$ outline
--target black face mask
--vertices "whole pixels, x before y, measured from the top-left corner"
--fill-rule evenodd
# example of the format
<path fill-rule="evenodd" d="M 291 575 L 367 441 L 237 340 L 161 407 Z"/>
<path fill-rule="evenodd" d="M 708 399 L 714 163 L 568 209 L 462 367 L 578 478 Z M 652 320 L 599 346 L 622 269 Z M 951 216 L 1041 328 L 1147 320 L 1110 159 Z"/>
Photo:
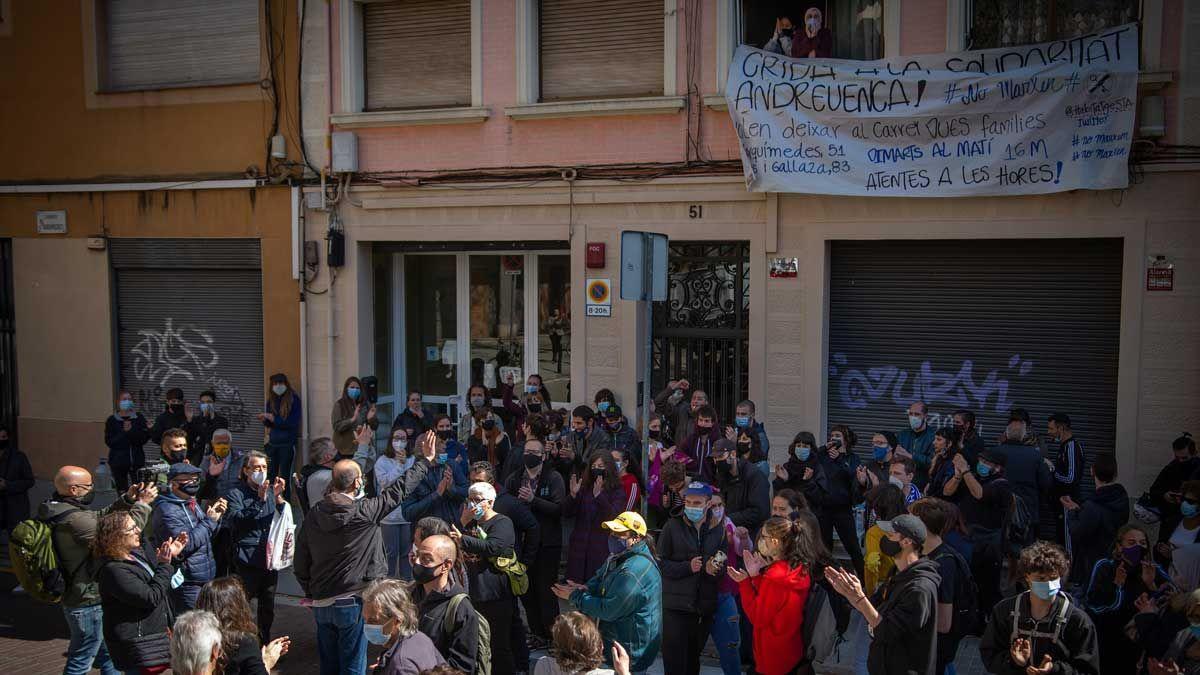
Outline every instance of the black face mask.
<path fill-rule="evenodd" d="M 199 492 L 200 486 L 198 482 L 194 483 L 184 484 L 179 486 L 180 491 L 189 496 L 194 496 Z"/>
<path fill-rule="evenodd" d="M 453 434 L 453 430 L 437 430 L 437 436 L 442 440 L 447 440 L 451 439 Z"/>
<path fill-rule="evenodd" d="M 524 454 L 524 464 L 527 469 L 534 469 L 538 467 L 542 464 L 543 460 L 542 456 L 531 454 Z"/>
<path fill-rule="evenodd" d="M 880 551 L 884 554 L 890 557 L 896 557 L 901 552 L 902 548 L 900 543 L 884 536 L 880 541 Z"/>
<path fill-rule="evenodd" d="M 539 413 L 542 409 L 542 405 L 537 403 L 531 403 L 526 405 L 529 413 Z"/>
<path fill-rule="evenodd" d="M 648 435 L 651 440 L 660 440 L 661 436 L 661 430 L 654 430 L 649 430 Z"/>
<path fill-rule="evenodd" d="M 438 570 L 442 564 L 427 566 L 415 562 L 412 567 L 412 573 L 415 582 L 422 584 L 428 583 L 434 580 L 439 576 Z"/>
<path fill-rule="evenodd" d="M 790 38 L 793 36 L 793 30 L 795 29 L 789 28 L 780 29 L 780 36 Z"/>
<path fill-rule="evenodd" d="M 179 463 L 183 462 L 186 457 L 186 451 L 181 451 L 176 453 L 164 452 L 164 456 L 165 456 L 169 459 L 171 463 Z"/>
<path fill-rule="evenodd" d="M 87 505 L 91 504 L 94 500 L 95 496 L 95 491 L 93 490 L 80 497 L 76 498 L 75 497 L 75 501 L 83 505 Z"/>
<path fill-rule="evenodd" d="M 481 426 L 485 431 L 490 431 L 494 429 L 496 424 L 494 419 L 485 419 L 481 422 Z"/>
<path fill-rule="evenodd" d="M 593 476 L 598 479 L 603 478 L 606 474 L 606 468 L 592 468 L 591 471 Z"/>
<path fill-rule="evenodd" d="M 184 411 L 184 404 L 170 404 L 166 406 L 168 411 L 174 414 L 182 414 Z"/>

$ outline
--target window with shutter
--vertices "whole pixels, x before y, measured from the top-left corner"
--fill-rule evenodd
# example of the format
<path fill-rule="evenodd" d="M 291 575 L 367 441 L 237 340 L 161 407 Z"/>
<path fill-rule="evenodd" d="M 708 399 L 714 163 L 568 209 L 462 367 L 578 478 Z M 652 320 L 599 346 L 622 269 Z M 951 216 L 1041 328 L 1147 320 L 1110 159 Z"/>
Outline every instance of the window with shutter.
<path fill-rule="evenodd" d="M 180 87 L 254 83 L 260 80 L 260 3 L 256 0 L 207 0 L 201 3 L 188 0 L 100 0 L 97 5 L 103 89 L 110 91 L 158 89 Z"/>
<path fill-rule="evenodd" d="M 1071 38 L 1138 20 L 1139 1 L 1135 0 L 975 0 L 971 6 L 970 49 L 981 49 L 1012 46 Z"/>
<path fill-rule="evenodd" d="M 542 101 L 553 101 L 660 96 L 664 94 L 663 68 L 664 50 L 664 4 L 655 0 L 541 0 L 539 7 L 539 54 Z"/>
<path fill-rule="evenodd" d="M 462 106 L 471 104 L 471 0 L 398 0 L 391 2 L 372 2 L 362 4 L 365 96 L 365 109 L 370 110 L 405 109 Z"/>

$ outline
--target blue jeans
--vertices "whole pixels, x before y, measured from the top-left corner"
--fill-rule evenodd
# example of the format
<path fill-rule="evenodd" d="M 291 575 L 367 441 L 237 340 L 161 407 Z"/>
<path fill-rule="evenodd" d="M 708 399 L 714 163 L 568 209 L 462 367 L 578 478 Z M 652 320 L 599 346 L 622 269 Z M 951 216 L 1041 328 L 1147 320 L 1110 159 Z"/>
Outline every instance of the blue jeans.
<path fill-rule="evenodd" d="M 269 479 L 273 480 L 277 476 L 285 477 L 285 499 L 290 499 L 292 481 L 292 471 L 296 450 L 295 446 L 290 444 L 269 444 L 267 450 L 269 461 Z"/>
<path fill-rule="evenodd" d="M 405 523 L 392 525 L 386 524 L 381 525 L 381 533 L 387 560 L 388 576 L 411 581 L 412 575 L 411 564 L 409 557 L 412 541 L 411 524 Z"/>
<path fill-rule="evenodd" d="M 93 664 L 100 669 L 103 675 L 116 675 L 119 671 L 115 668 L 103 639 L 102 618 L 102 608 L 99 603 L 75 608 L 62 607 L 70 633 L 70 641 L 67 652 L 68 658 L 63 670 L 63 675 L 85 675 L 91 671 Z"/>
<path fill-rule="evenodd" d="M 327 607 L 313 607 L 317 630 L 317 638 L 321 675 L 339 675 L 343 673 L 366 673 L 367 642 L 364 636 L 364 621 L 362 615 L 362 600 L 358 597 L 337 600 L 334 605 Z"/>
<path fill-rule="evenodd" d="M 740 620 L 737 601 L 734 593 L 719 593 L 717 599 L 717 607 L 710 631 L 711 638 L 718 651 L 722 672 L 726 675 L 740 675 L 741 671 L 740 645 L 741 637 Z"/>
<path fill-rule="evenodd" d="M 852 641 L 854 652 L 854 661 L 853 666 L 855 675 L 868 675 L 868 655 L 872 639 L 868 631 L 868 625 L 862 614 L 853 609 L 850 621 L 850 630 L 852 634 Z"/>

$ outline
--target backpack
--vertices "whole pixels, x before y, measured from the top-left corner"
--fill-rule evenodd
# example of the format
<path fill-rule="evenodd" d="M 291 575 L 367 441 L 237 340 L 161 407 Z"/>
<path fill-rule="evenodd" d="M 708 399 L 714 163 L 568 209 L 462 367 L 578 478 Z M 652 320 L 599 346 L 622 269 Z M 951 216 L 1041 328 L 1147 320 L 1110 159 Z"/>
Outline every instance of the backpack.
<path fill-rule="evenodd" d="M 807 663 L 824 662 L 834 653 L 835 648 L 843 641 L 829 593 L 821 582 L 811 583 L 803 614 L 802 633 L 806 652 L 804 658 Z"/>
<path fill-rule="evenodd" d="M 67 580 L 59 566 L 58 557 L 53 544 L 54 524 L 77 509 L 73 509 L 48 521 L 33 518 L 22 521 L 11 532 L 9 544 L 9 557 L 19 583 L 31 597 L 46 603 L 60 603 L 65 592 Z"/>
<path fill-rule="evenodd" d="M 1021 637 L 1029 639 L 1031 643 L 1035 642 L 1038 638 L 1049 639 L 1052 644 L 1057 644 L 1064 652 L 1071 653 L 1062 643 L 1060 639 L 1066 623 L 1066 619 L 1070 604 L 1070 596 L 1066 593 L 1061 591 L 1058 595 L 1062 600 L 1062 605 L 1059 611 L 1053 618 L 1052 629 L 1049 633 L 1038 631 L 1036 626 L 1031 629 L 1021 628 L 1021 620 L 1020 609 L 1023 596 L 1028 595 L 1030 591 L 1025 591 L 1017 596 L 1014 605 L 1012 616 L 1012 625 L 1009 644 Z"/>
<path fill-rule="evenodd" d="M 978 602 L 978 588 L 967 562 L 956 550 L 947 546 L 947 550 L 931 558 L 936 562 L 948 558 L 952 559 L 958 570 L 953 600 L 954 612 L 952 621 L 951 634 L 960 637 L 967 635 L 979 635 L 981 626 Z"/>
<path fill-rule="evenodd" d="M 490 626 L 484 617 L 472 608 L 478 622 L 479 628 L 474 671 L 467 675 L 491 675 L 492 668 L 491 661 L 492 654 L 491 645 L 491 633 Z M 454 621 L 459 605 L 469 596 L 465 593 L 457 593 L 449 602 L 443 621 L 443 633 L 447 635 L 454 635 Z"/>
<path fill-rule="evenodd" d="M 1010 508 L 1003 521 L 1002 530 L 1002 551 L 1006 556 L 1017 557 L 1022 549 L 1033 543 L 1033 529 L 1034 525 L 1030 511 L 1023 499 L 1014 492 L 1011 496 L 1012 502 Z"/>

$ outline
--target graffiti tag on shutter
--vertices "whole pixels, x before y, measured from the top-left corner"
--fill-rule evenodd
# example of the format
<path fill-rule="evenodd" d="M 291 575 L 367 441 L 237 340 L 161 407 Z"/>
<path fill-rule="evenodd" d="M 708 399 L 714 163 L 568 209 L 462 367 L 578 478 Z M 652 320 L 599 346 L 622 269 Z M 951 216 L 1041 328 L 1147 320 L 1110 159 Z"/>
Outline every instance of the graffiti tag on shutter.
<path fill-rule="evenodd" d="M 842 403 L 850 409 L 861 409 L 878 400 L 889 400 L 899 406 L 906 407 L 914 402 L 922 401 L 931 406 L 939 404 L 984 410 L 990 407 L 996 413 L 1007 414 L 1014 403 L 1009 397 L 1010 377 L 1022 378 L 1033 371 L 1034 362 L 1022 359 L 1019 353 L 1011 356 L 1006 370 L 993 369 L 986 374 L 980 383 L 975 380 L 973 359 L 963 360 L 956 373 L 935 371 L 931 361 L 923 361 L 915 374 L 896 366 L 888 364 L 864 368 L 848 368 L 848 360 L 844 353 L 835 353 L 829 368 L 830 386 L 837 386 Z"/>

